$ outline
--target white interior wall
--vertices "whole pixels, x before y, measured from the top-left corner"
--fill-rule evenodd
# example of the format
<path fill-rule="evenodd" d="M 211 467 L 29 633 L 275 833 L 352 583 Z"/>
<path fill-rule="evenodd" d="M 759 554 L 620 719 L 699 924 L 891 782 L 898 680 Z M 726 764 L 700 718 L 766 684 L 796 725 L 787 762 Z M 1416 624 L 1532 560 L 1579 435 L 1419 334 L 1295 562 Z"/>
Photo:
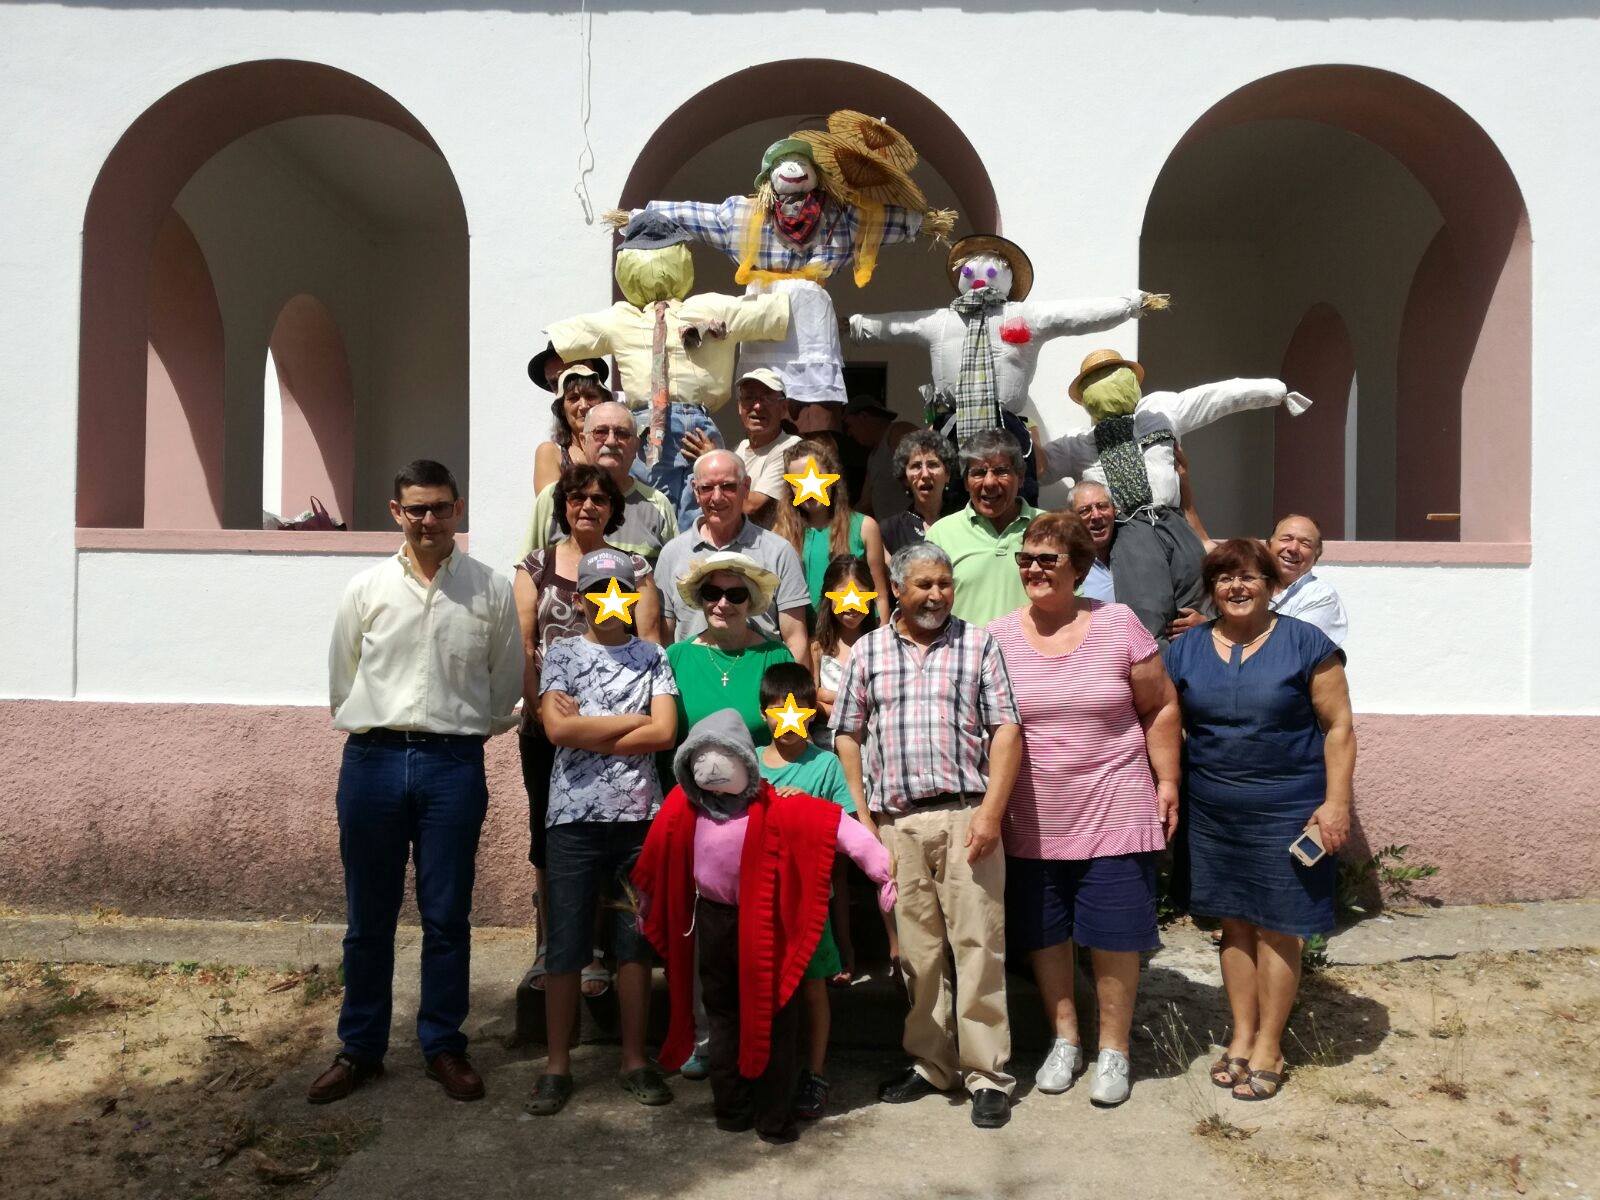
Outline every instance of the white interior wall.
<path fill-rule="evenodd" d="M 1396 160 L 1369 142 L 1331 127 L 1303 121 L 1263 121 L 1222 130 L 1175 153 L 1151 199 L 1142 251 L 1145 286 L 1173 292 L 1173 311 L 1142 324 L 1141 352 L 1149 386 L 1177 389 L 1232 376 L 1277 377 L 1290 341 L 1306 311 L 1318 302 L 1331 303 L 1344 320 L 1354 343 L 1362 403 L 1358 435 L 1359 535 L 1370 540 L 1394 537 L 1396 361 L 1401 318 L 1415 268 L 1440 224 L 1439 212 L 1418 182 Z M 1198 505 L 1214 537 L 1262 533 L 1272 524 L 1274 411 L 1235 415 L 1187 438 Z"/>

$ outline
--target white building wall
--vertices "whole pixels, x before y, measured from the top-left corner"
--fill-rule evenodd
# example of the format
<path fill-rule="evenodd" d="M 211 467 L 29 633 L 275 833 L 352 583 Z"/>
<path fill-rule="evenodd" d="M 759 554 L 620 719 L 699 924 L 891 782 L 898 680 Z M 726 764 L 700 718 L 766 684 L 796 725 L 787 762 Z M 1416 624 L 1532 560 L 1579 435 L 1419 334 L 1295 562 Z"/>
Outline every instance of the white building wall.
<path fill-rule="evenodd" d="M 323 620 L 360 559 L 81 554 L 72 547 L 80 241 L 85 202 L 104 157 L 140 111 L 186 79 L 229 63 L 282 56 L 328 63 L 362 77 L 401 101 L 434 136 L 457 176 L 471 233 L 471 457 L 474 554 L 507 566 L 527 510 L 529 465 L 540 427 L 530 421 L 523 367 L 545 322 L 610 301 L 608 239 L 583 223 L 573 189 L 585 137 L 579 123 L 583 46 L 575 13 L 279 11 L 93 8 L 16 4 L 0 10 L 0 85 L 10 102 L 0 128 L 0 183 L 15 235 L 0 250 L 0 322 L 11 350 L 0 365 L 7 437 L 0 440 L 0 469 L 28 484 L 31 555 L 7 585 L 18 619 L 0 631 L 0 695 L 320 700 Z M 984 158 L 1001 201 L 1005 233 L 1029 248 L 1041 279 L 1081 295 L 1118 291 L 1137 275 L 1144 204 L 1170 150 L 1197 116 L 1228 93 L 1266 74 L 1312 63 L 1359 63 L 1399 72 L 1446 95 L 1472 115 L 1498 144 L 1525 192 L 1534 233 L 1533 562 L 1532 568 L 1340 568 L 1335 575 L 1358 615 L 1353 650 L 1385 673 L 1381 689 L 1358 672 L 1358 705 L 1390 710 L 1600 712 L 1600 663 L 1573 610 L 1600 590 L 1591 471 L 1600 457 L 1600 417 L 1589 395 L 1600 355 L 1589 294 L 1600 272 L 1592 209 L 1600 163 L 1572 149 L 1600 143 L 1600 115 L 1590 94 L 1600 23 L 1541 0 L 1476 5 L 1480 20 L 1455 20 L 1455 6 L 1409 6 L 1407 17 L 1354 18 L 1347 3 L 1234 5 L 1244 16 L 1076 8 L 1061 12 L 887 8 L 803 13 L 804 43 L 895 75 L 941 104 Z M 586 182 L 598 208 L 613 203 L 644 140 L 682 101 L 729 72 L 780 55 L 772 10 L 740 14 L 690 0 L 688 10 L 604 12 L 594 17 L 593 171 Z M 973 46 L 1004 48 L 1001 94 L 965 82 Z M 1045 354 L 1035 396 L 1062 396 L 1077 357 L 1063 346 Z M 1137 329 L 1129 326 L 1106 342 L 1136 352 Z M 639 87 L 636 63 L 671 64 Z M 271 637 L 240 634 L 265 618 Z M 1419 613 L 1418 626 L 1396 626 L 1400 612 Z"/>

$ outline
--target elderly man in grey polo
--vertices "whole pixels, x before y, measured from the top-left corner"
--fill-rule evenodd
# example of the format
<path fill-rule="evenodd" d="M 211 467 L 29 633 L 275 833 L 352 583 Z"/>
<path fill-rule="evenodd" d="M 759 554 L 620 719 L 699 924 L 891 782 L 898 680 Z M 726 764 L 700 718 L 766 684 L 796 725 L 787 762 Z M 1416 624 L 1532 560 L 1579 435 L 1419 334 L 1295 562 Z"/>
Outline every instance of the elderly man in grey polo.
<path fill-rule="evenodd" d="M 781 639 L 797 662 L 809 662 L 809 639 L 806 622 L 810 595 L 798 555 L 784 538 L 755 524 L 745 513 L 750 481 L 742 461 L 735 452 L 719 449 L 698 456 L 690 483 L 703 514 L 699 521 L 663 546 L 655 569 L 663 600 L 663 632 L 669 642 L 690 641 L 707 627 L 704 612 L 681 598 L 676 585 L 696 560 L 716 551 L 737 551 L 778 576 L 779 586 L 773 602 L 765 613 L 752 614 L 752 624 L 770 637 Z"/>

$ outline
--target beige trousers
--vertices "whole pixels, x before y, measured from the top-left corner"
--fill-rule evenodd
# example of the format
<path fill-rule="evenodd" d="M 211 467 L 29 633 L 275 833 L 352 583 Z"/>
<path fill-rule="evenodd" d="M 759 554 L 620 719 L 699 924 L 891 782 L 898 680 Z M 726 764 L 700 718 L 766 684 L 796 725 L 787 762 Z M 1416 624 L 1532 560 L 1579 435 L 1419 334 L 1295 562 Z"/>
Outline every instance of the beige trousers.
<path fill-rule="evenodd" d="M 903 1045 L 919 1073 L 935 1086 L 947 1090 L 963 1083 L 969 1091 L 995 1087 L 1009 1094 L 1016 1082 L 1005 1070 L 1011 1050 L 1004 972 L 1004 854 L 998 846 L 975 864 L 967 864 L 966 835 L 975 806 L 950 804 L 877 819 L 884 844 L 893 859 L 898 898 L 895 912 L 902 961 L 910 1000 Z"/>

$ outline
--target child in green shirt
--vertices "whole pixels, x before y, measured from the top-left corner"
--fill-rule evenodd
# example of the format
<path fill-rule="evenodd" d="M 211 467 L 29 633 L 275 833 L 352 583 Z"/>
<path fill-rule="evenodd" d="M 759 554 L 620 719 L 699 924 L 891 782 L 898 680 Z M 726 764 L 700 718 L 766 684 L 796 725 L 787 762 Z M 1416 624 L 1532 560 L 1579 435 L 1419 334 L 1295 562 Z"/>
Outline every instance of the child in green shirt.
<path fill-rule="evenodd" d="M 860 819 L 837 756 L 814 745 L 808 738 L 809 721 L 819 719 L 816 685 L 809 669 L 790 661 L 769 666 L 761 679 L 760 704 L 773 740 L 757 752 L 760 775 L 781 793 L 799 792 L 830 800 Z M 831 916 L 800 985 L 806 1007 L 809 1036 L 808 1062 L 802 1074 L 796 1100 L 796 1115 L 806 1119 L 819 1118 L 825 1110 L 829 1088 L 824 1072 L 831 1017 L 826 982 L 843 968 L 832 929 L 834 923 L 848 921 L 848 905 L 843 876 L 844 857 L 836 860 Z M 781 714 L 791 706 L 801 715 L 786 722 Z"/>

